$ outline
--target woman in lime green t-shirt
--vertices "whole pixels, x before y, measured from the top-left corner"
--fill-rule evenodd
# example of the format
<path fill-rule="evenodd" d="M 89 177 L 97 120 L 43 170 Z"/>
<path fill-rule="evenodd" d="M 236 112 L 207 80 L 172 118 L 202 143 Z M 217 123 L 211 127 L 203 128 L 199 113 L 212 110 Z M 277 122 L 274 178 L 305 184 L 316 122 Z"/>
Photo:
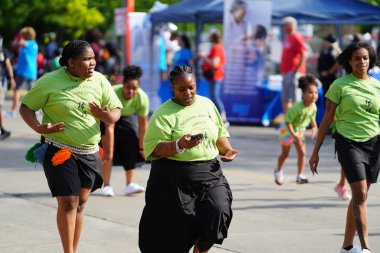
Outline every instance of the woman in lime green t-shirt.
<path fill-rule="evenodd" d="M 149 100 L 147 95 L 140 87 L 140 79 L 143 74 L 141 67 L 133 65 L 127 65 L 123 71 L 124 78 L 123 85 L 116 85 L 112 87 L 123 105 L 121 112 L 121 118 L 114 124 L 105 124 L 104 134 L 102 136 L 102 144 L 104 151 L 104 155 L 102 160 L 103 168 L 104 187 L 102 189 L 103 196 L 113 196 L 114 194 L 110 181 L 112 165 L 120 165 L 124 167 L 126 180 L 126 186 L 124 192 L 125 195 L 129 195 L 143 192 L 144 188 L 134 182 L 136 172 L 136 168 L 140 167 L 145 163 L 145 159 L 143 151 L 143 140 L 146 130 L 148 120 L 149 108 Z M 135 114 L 137 114 L 137 125 L 136 122 Z"/>
<path fill-rule="evenodd" d="M 94 70 L 96 64 L 94 52 L 88 42 L 76 39 L 65 46 L 59 62 L 62 68 L 44 75 L 38 80 L 33 88 L 24 96 L 20 110 L 20 114 L 26 123 L 34 130 L 43 136 L 42 141 L 43 145 L 38 149 L 40 156 L 35 158 L 42 163 L 52 196 L 56 197 L 58 205 L 57 214 L 57 224 L 64 252 L 76 252 L 83 224 L 84 214 L 83 210 L 91 192 L 102 186 L 101 165 L 98 144 L 100 140 L 99 121 L 111 123 L 115 122 L 119 119 L 121 105 L 110 84 L 104 76 Z M 42 122 L 37 121 L 36 112 L 41 109 L 44 113 Z"/>
<path fill-rule="evenodd" d="M 139 246 L 142 253 L 165 252 L 188 252 L 194 245 L 194 252 L 206 252 L 216 243 L 221 244 L 226 237 L 228 228 L 232 218 L 232 193 L 216 158 L 219 154 L 221 160 L 227 162 L 231 161 L 235 158 L 237 151 L 231 147 L 228 139 L 229 135 L 215 105 L 207 98 L 197 95 L 195 77 L 190 67 L 184 66 L 177 66 L 169 73 L 174 97 L 163 104 L 156 110 L 149 122 L 146 135 L 144 139 L 144 152 L 146 157 L 152 161 L 152 165 L 146 191 L 146 203 L 141 217 L 139 229 Z"/>
<path fill-rule="evenodd" d="M 338 63 L 345 68 L 347 74 L 333 82 L 326 95 L 326 108 L 314 149 L 309 161 L 312 173 L 316 173 L 319 160 L 318 153 L 330 126 L 334 120 L 334 115 L 337 115 L 335 126 L 336 130 L 333 136 L 335 140 L 335 147 L 339 161 L 352 190 L 352 198 L 348 207 L 345 234 L 341 252 L 357 252 L 353 244 L 355 232 L 359 235 L 362 252 L 369 253 L 367 202 L 368 192 L 371 184 L 377 182 L 380 166 L 379 151 L 380 147 L 379 126 L 380 102 L 380 82 L 369 75 L 368 71 L 376 64 L 376 53 L 370 44 L 363 42 L 357 42 L 349 45 L 338 58 Z"/>

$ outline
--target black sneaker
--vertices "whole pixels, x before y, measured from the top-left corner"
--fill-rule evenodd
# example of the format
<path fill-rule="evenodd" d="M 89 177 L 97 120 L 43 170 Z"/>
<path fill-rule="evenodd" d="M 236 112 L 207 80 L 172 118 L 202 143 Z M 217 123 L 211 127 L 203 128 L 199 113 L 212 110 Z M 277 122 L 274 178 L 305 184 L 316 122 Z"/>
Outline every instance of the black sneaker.
<path fill-rule="evenodd" d="M 10 137 L 11 133 L 8 131 L 3 130 L 0 135 L 0 140 L 3 140 L 9 137 Z"/>

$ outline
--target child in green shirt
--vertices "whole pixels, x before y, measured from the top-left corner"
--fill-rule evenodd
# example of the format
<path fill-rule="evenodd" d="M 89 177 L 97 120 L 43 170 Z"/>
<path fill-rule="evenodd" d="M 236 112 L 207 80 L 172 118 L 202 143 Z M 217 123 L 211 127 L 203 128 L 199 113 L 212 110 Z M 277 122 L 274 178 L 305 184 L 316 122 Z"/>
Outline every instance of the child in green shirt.
<path fill-rule="evenodd" d="M 278 159 L 277 167 L 274 172 L 275 180 L 276 184 L 281 185 L 283 184 L 283 173 L 282 168 L 289 154 L 292 142 L 294 144 L 297 150 L 298 160 L 298 174 L 296 180 L 298 184 L 308 183 L 308 180 L 304 174 L 303 175 L 306 158 L 305 137 L 306 128 L 310 123 L 312 126 L 312 132 L 311 137 L 313 140 L 317 129 L 317 125 L 315 120 L 317 109 L 315 103 L 318 98 L 318 87 L 316 79 L 313 75 L 309 74 L 300 78 L 299 79 L 299 87 L 302 91 L 303 95 L 303 101 L 293 104 L 291 108 L 287 112 L 285 116 L 285 121 L 280 128 L 280 132 L 279 139 L 282 147 L 282 151 Z"/>

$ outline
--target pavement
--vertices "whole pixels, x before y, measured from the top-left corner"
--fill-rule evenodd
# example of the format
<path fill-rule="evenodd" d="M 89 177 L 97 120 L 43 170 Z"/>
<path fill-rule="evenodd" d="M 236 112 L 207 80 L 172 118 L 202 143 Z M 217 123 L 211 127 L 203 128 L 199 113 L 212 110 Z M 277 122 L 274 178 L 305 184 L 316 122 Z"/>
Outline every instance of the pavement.
<path fill-rule="evenodd" d="M 334 157 L 333 142 L 328 137 L 320 153 L 319 175 L 313 177 L 309 172 L 308 165 L 306 169 L 310 184 L 300 185 L 295 184 L 297 156 L 294 147 L 284 167 L 285 173 L 285 184 L 281 186 L 274 184 L 273 173 L 280 150 L 275 128 L 244 126 L 231 126 L 229 129 L 233 146 L 240 151 L 235 162 L 221 164 L 225 174 L 230 183 L 234 197 L 233 206 L 234 215 L 228 237 L 222 245 L 215 245 L 209 253 L 243 252 L 247 253 L 286 252 L 331 253 L 339 252 L 343 238 L 346 210 L 348 202 L 339 199 L 333 189 L 339 178 L 339 166 Z M 17 253 L 32 252 L 47 253 L 62 252 L 60 240 L 56 224 L 56 200 L 51 197 L 41 165 L 35 166 L 26 162 L 23 157 L 27 149 L 39 140 L 39 136 L 26 126 L 19 116 L 15 118 L 5 118 L 5 127 L 12 132 L 11 137 L 0 142 L 0 253 Z M 116 193 L 116 197 L 102 197 L 98 190 L 92 194 L 85 208 L 85 222 L 79 246 L 78 253 L 138 253 L 138 224 L 144 204 L 144 193 L 133 196 L 123 196 L 125 184 L 124 170 L 120 167 L 113 167 L 111 182 Z M 368 200 L 369 212 L 369 230 L 370 244 L 373 252 L 380 248 L 380 188 L 376 183 L 371 189 Z M 149 164 L 138 170 L 136 181 L 145 187 L 149 172 Z M 313 142 L 307 138 L 307 153 L 311 153 Z M 5 111 L 10 109 L 10 101 L 6 100 Z M 358 244 L 357 237 L 354 242 Z"/>

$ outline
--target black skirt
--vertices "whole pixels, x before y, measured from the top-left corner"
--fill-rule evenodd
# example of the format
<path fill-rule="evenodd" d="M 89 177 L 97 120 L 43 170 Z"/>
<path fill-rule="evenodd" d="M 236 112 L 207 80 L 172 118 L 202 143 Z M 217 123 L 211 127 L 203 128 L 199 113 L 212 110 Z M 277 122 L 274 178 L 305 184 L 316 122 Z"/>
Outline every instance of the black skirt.
<path fill-rule="evenodd" d="M 129 170 L 143 166 L 145 162 L 144 158 L 141 156 L 139 148 L 139 142 L 137 130 L 137 125 L 136 118 L 133 114 L 129 116 L 122 116 L 119 120 L 115 125 L 114 134 L 114 149 L 113 166 L 123 166 L 125 170 Z M 102 136 L 105 134 L 105 127 L 103 122 L 101 122 L 100 127 Z"/>
<path fill-rule="evenodd" d="M 226 237 L 232 217 L 232 193 L 228 183 L 222 172 L 219 162 L 215 159 L 210 161 L 196 162 L 180 162 L 166 159 L 153 160 L 146 191 L 146 202 L 139 225 L 139 246 L 142 253 L 158 253 L 162 252 L 171 253 L 188 253 L 196 241 L 200 251 L 208 250 L 216 243 L 221 244 Z"/>

